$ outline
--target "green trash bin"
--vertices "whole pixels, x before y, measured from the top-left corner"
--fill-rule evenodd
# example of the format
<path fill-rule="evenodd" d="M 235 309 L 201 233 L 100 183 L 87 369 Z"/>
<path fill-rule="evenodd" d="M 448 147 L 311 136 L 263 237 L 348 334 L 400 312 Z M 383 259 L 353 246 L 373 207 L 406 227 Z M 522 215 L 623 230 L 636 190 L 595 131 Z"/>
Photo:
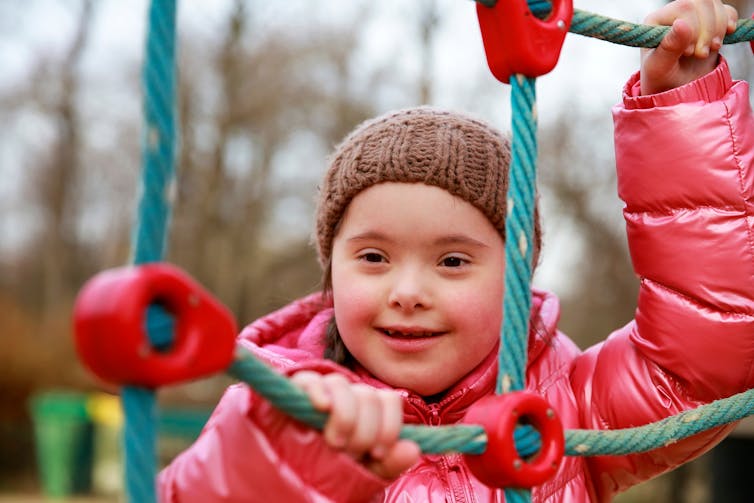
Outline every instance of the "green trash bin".
<path fill-rule="evenodd" d="M 64 498 L 73 494 L 88 493 L 91 489 L 91 479 L 93 456 L 94 428 L 87 412 L 87 394 L 72 392 L 44 392 L 31 398 L 31 410 L 34 429 L 37 460 L 41 478 L 42 488 L 45 495 L 52 498 Z"/>

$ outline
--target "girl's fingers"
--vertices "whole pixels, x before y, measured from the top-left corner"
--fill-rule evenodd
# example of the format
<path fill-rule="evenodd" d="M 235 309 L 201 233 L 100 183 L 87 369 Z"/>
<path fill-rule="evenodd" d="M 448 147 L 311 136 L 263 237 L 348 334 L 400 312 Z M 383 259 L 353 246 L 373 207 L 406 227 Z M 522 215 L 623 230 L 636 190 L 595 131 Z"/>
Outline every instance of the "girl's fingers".
<path fill-rule="evenodd" d="M 352 389 L 352 384 L 342 375 L 334 373 L 324 376 L 323 383 L 331 401 L 330 415 L 323 431 L 325 439 L 330 446 L 337 448 L 343 448 L 347 446 L 350 438 L 356 426 L 357 416 L 357 402 Z"/>
<path fill-rule="evenodd" d="M 705 58 L 712 52 L 716 52 L 722 47 L 725 34 L 735 31 L 738 17 L 738 14 L 735 8 L 716 0 L 704 0 L 695 2 L 696 9 L 694 22 L 698 25 L 698 29 L 697 40 L 695 46 L 694 55 L 700 58 Z"/>
<path fill-rule="evenodd" d="M 370 451 L 370 455 L 377 460 L 382 459 L 386 454 L 390 447 L 397 442 L 403 422 L 403 407 L 402 398 L 396 393 L 384 390 L 377 391 L 377 397 L 380 403 L 381 417 L 381 421 L 375 444 Z"/>
<path fill-rule="evenodd" d="M 292 383 L 297 386 L 306 393 L 315 409 L 325 412 L 329 410 L 332 404 L 329 393 L 325 388 L 322 375 L 312 371 L 299 371 L 291 377 Z"/>
<path fill-rule="evenodd" d="M 727 18 L 726 33 L 730 34 L 736 30 L 739 16 L 737 11 L 732 5 L 724 4 L 725 14 Z"/>
<path fill-rule="evenodd" d="M 645 18 L 645 24 L 663 26 L 672 26 L 679 20 L 683 20 L 685 26 L 690 34 L 687 44 L 679 54 L 683 54 L 689 56 L 693 54 L 696 46 L 694 39 L 698 37 L 699 29 L 699 24 L 697 18 L 697 9 L 693 0 L 678 0 L 678 1 L 667 4 L 652 13 Z M 668 37 L 672 35 L 672 29 L 661 43 L 659 49 L 666 49 L 663 45 Z M 676 41 L 673 40 L 673 51 L 677 53 Z"/>
<path fill-rule="evenodd" d="M 367 465 L 370 470 L 378 476 L 384 479 L 390 480 L 395 478 L 415 464 L 418 460 L 421 454 L 421 450 L 415 442 L 408 440 L 399 440 L 390 447 L 382 459 L 373 461 Z"/>
<path fill-rule="evenodd" d="M 712 45 L 716 43 L 718 50 L 722 40 L 720 35 L 724 33 L 724 24 L 723 31 L 719 30 L 720 25 L 719 21 L 722 21 L 722 16 L 717 12 L 723 8 L 721 3 L 710 0 L 695 2 L 695 15 L 691 23 L 697 26 L 696 30 L 697 34 L 694 53 L 696 57 L 703 58 L 707 57 L 712 49 Z"/>
<path fill-rule="evenodd" d="M 718 2 L 713 3 L 714 11 L 714 18 L 710 18 L 710 22 L 714 21 L 711 27 L 711 35 L 709 47 L 711 51 L 719 51 L 723 44 L 723 39 L 731 27 L 731 14 L 733 17 L 732 25 L 734 31 L 737 18 L 737 14 L 733 8 L 725 4 Z"/>
<path fill-rule="evenodd" d="M 373 388 L 364 384 L 357 384 L 352 386 L 355 408 L 355 423 L 346 442 L 345 449 L 348 453 L 357 458 L 361 458 L 364 454 L 369 452 L 375 445 L 380 434 L 380 430 L 382 426 L 382 407 L 377 391 Z"/>
<path fill-rule="evenodd" d="M 684 49 L 683 55 L 705 58 L 711 53 L 720 49 L 725 34 L 735 31 L 738 15 L 734 7 L 722 3 L 717 0 L 678 0 L 665 5 L 645 18 L 645 24 L 671 26 L 679 19 L 683 20 L 691 30 L 691 39 L 688 46 Z"/>
<path fill-rule="evenodd" d="M 672 25 L 668 33 L 662 40 L 657 48 L 644 53 L 641 74 L 642 94 L 649 94 L 663 90 L 668 85 L 668 81 L 677 73 L 679 59 L 690 51 L 693 52 L 693 35 L 691 29 L 683 19 L 677 19 Z"/>
<path fill-rule="evenodd" d="M 693 51 L 694 45 L 694 35 L 693 28 L 684 19 L 678 19 L 673 22 L 670 30 L 660 43 L 660 45 L 655 53 L 655 60 L 667 59 L 668 65 L 670 67 L 674 66 L 681 55 L 686 54 Z"/>
<path fill-rule="evenodd" d="M 393 479 L 410 467 L 417 461 L 421 453 L 417 444 L 411 441 L 398 439 L 403 419 L 403 406 L 401 396 L 392 391 L 376 389 L 364 384 L 352 384 L 343 375 L 336 373 L 323 375 L 310 371 L 300 371 L 291 377 L 292 382 L 307 394 L 315 408 L 330 413 L 323 431 L 325 441 L 332 447 L 340 449 L 363 462 L 375 474 L 386 479 Z"/>

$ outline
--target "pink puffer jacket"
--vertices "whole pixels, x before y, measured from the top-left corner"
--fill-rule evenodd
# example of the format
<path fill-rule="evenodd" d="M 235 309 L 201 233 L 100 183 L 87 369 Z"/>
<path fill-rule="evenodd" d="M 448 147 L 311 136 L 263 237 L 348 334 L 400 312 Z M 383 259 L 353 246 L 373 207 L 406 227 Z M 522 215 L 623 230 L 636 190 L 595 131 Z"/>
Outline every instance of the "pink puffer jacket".
<path fill-rule="evenodd" d="M 642 425 L 754 386 L 754 172 L 752 168 L 754 129 L 746 83 L 733 83 L 724 60 L 714 72 L 681 88 L 654 96 L 636 97 L 637 75 L 625 87 L 623 103 L 614 110 L 620 196 L 625 202 L 625 216 L 633 263 L 642 283 L 635 319 L 584 353 L 556 328 L 560 308 L 554 295 L 534 290 L 527 379 L 528 388 L 546 397 L 557 410 L 566 428 L 612 429 Z M 379 479 L 349 457 L 326 447 L 319 434 L 279 413 L 244 384 L 229 387 L 197 442 L 161 473 L 158 484 L 161 501 L 175 503 L 306 501 L 474 502 L 503 501 L 503 492 L 487 488 L 474 478 L 459 455 L 429 455 L 392 483 Z M 555 477 L 533 491 L 534 502 L 568 502 L 609 501 L 614 494 L 700 455 L 720 440 L 730 429 L 726 426 L 642 455 L 565 458 Z M 386 387 L 360 368 L 348 372 L 321 358 L 323 329 L 332 314 L 316 294 L 296 302 L 252 324 L 240 335 L 240 342 L 285 374 L 306 367 L 323 372 L 337 371 L 379 387 Z M 470 404 L 494 390 L 496 355 L 490 357 L 450 390 L 442 401 L 431 405 L 404 389 L 406 422 L 433 425 L 459 422 Z"/>

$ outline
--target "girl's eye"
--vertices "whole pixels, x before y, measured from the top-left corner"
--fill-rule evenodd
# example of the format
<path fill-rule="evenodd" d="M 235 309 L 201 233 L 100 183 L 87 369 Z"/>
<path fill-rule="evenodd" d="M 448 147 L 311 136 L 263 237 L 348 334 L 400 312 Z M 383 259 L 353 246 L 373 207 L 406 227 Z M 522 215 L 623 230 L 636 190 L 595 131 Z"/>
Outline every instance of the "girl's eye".
<path fill-rule="evenodd" d="M 361 259 L 367 262 L 375 263 L 379 263 L 385 261 L 384 257 L 380 254 L 375 252 L 369 252 L 360 256 Z"/>
<path fill-rule="evenodd" d="M 442 259 L 441 264 L 444 267 L 448 267 L 455 268 L 463 265 L 468 262 L 461 257 L 453 256 L 449 256 Z"/>

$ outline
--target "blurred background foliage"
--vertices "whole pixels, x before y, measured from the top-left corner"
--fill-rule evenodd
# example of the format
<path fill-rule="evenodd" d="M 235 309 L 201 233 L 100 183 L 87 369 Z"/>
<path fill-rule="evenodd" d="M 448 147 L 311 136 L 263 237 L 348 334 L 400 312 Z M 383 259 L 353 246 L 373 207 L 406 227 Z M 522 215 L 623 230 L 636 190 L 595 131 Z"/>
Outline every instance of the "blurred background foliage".
<path fill-rule="evenodd" d="M 455 70 L 444 49 L 462 39 L 457 30 L 477 30 L 476 25 L 460 27 L 453 23 L 459 8 L 473 9 L 465 0 L 394 1 L 377 7 L 374 2 L 351 2 L 342 10 L 323 7 L 323 2 L 281 4 L 256 1 L 229 0 L 214 8 L 187 0 L 179 18 L 179 114 L 181 138 L 167 259 L 188 271 L 228 306 L 242 325 L 319 287 L 320 273 L 310 239 L 314 195 L 330 149 L 359 122 L 387 109 L 420 104 L 435 104 L 470 111 L 506 128 L 507 92 L 487 74 L 480 43 L 472 48 L 477 65 L 472 72 Z M 24 62 L 20 78 L 0 79 L 0 175 L 6 181 L 0 192 L 0 420 L 0 492 L 35 485 L 33 439 L 27 403 L 36 392 L 50 389 L 109 390 L 90 376 L 77 361 L 71 342 L 71 307 L 81 283 L 100 270 L 127 263 L 140 168 L 140 54 L 103 54 L 97 42 L 105 29 L 139 41 L 144 37 L 120 19 L 104 18 L 107 2 L 72 0 L 58 2 L 0 2 L 0 50 Z M 580 78 L 578 70 L 559 67 L 548 86 L 564 91 L 559 106 L 540 112 L 540 188 L 546 231 L 542 265 L 534 283 L 556 290 L 563 304 L 562 329 L 584 348 L 632 318 L 638 284 L 628 256 L 614 179 L 609 106 L 618 100 L 620 84 L 596 105 L 590 94 L 600 83 Z M 637 488 L 635 501 L 704 501 L 704 478 L 683 475 L 697 471 L 693 465 L 649 488 Z M 229 380 L 219 377 L 161 391 L 162 402 L 211 407 Z M 751 56 L 745 43 L 728 51 L 737 78 L 751 76 Z M 44 45 L 24 36 L 42 12 L 46 29 L 63 32 Z M 622 83 L 638 61 L 637 53 L 615 49 L 616 58 L 631 57 L 627 72 L 616 79 Z M 647 0 L 632 7 L 641 17 L 662 2 Z M 383 19 L 392 8 L 392 32 L 365 19 Z M 369 57 L 376 43 L 388 46 L 381 57 Z M 746 2 L 732 2 L 748 13 Z"/>

